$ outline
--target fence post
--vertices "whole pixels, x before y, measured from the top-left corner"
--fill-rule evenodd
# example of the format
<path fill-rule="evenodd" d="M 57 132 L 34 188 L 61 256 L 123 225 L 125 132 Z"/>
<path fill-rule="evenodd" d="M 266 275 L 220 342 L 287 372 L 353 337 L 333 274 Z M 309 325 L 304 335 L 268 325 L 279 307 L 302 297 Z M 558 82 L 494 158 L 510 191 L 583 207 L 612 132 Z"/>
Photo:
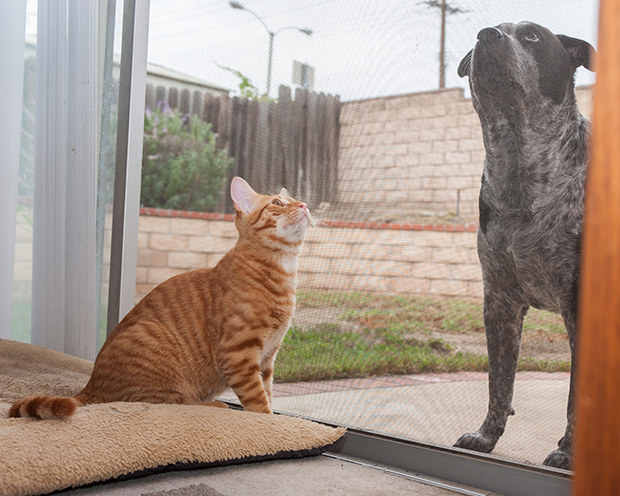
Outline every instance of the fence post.
<path fill-rule="evenodd" d="M 218 149 L 228 149 L 230 140 L 231 105 L 230 99 L 228 95 L 224 95 L 219 98 L 219 106 L 216 124 L 218 124 L 213 128 L 218 134 Z"/>
<path fill-rule="evenodd" d="M 181 115 L 185 115 L 189 113 L 190 109 L 190 93 L 188 89 L 183 89 L 180 93 L 179 110 L 181 114 Z"/>
<path fill-rule="evenodd" d="M 156 89 L 156 98 L 154 103 L 154 107 L 158 105 L 161 101 L 162 103 L 167 100 L 165 87 L 159 85 Z"/>
<path fill-rule="evenodd" d="M 340 101 L 338 96 L 329 96 L 327 102 L 327 110 L 325 118 L 326 138 L 325 147 L 326 145 L 326 156 L 328 179 L 325 185 L 325 201 L 333 202 L 337 201 L 338 181 L 339 127 Z"/>
<path fill-rule="evenodd" d="M 172 110 L 178 108 L 179 104 L 179 91 L 177 88 L 173 87 L 169 89 L 168 94 L 168 104 Z"/>
<path fill-rule="evenodd" d="M 145 104 L 147 108 L 154 109 L 156 105 L 155 94 L 155 89 L 153 85 L 149 83 L 149 84 L 146 85 L 146 89 Z"/>
<path fill-rule="evenodd" d="M 197 116 L 202 119 L 201 113 L 202 107 L 202 101 L 203 99 L 201 91 L 195 90 L 192 95 L 191 114 Z"/>

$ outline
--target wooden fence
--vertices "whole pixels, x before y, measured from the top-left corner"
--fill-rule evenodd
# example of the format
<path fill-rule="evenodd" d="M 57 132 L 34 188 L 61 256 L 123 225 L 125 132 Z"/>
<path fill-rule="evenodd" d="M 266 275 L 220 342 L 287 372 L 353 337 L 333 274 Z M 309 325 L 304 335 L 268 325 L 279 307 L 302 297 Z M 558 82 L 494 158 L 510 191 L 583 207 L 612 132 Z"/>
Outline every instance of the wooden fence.
<path fill-rule="evenodd" d="M 328 202 L 337 200 L 340 97 L 314 93 L 304 89 L 297 89 L 293 101 L 290 87 L 280 86 L 277 102 L 272 102 L 228 96 L 218 96 L 198 91 L 191 93 L 187 89 L 180 92 L 175 88 L 155 87 L 149 84 L 146 90 L 146 104 L 153 109 L 160 101 L 167 101 L 171 108 L 178 108 L 181 113 L 197 115 L 203 120 L 210 123 L 217 136 L 218 148 L 227 150 L 235 160 L 233 168 L 229 173 L 229 179 L 236 175 L 242 176 L 254 187 L 265 192 L 277 192 L 284 185 L 291 195 L 307 202 L 312 209 L 322 202 Z M 233 206 L 228 194 L 223 194 L 219 211 L 233 212 Z"/>

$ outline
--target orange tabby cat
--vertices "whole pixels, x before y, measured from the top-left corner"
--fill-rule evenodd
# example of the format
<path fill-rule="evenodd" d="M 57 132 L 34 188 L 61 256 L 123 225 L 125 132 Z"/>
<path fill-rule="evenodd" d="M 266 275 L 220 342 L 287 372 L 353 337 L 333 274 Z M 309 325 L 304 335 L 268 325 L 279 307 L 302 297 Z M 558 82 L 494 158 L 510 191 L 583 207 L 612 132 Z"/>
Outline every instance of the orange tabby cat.
<path fill-rule="evenodd" d="M 105 342 L 95 362 L 93 372 L 85 388 L 72 398 L 36 396 L 17 401 L 9 410 L 9 417 L 65 418 L 74 414 L 76 407 L 91 403 L 120 401 L 160 403 L 226 405 L 211 400 L 230 385 L 247 411 L 271 413 L 272 380 L 275 357 L 294 312 L 297 260 L 304 234 L 312 219 L 306 205 L 289 197 L 285 189 L 275 196 L 259 195 L 242 178 L 236 177 L 231 182 L 231 194 L 236 210 L 235 224 L 240 234 L 237 243 L 214 268 L 191 271 L 169 279 L 155 288 L 126 315 Z"/>

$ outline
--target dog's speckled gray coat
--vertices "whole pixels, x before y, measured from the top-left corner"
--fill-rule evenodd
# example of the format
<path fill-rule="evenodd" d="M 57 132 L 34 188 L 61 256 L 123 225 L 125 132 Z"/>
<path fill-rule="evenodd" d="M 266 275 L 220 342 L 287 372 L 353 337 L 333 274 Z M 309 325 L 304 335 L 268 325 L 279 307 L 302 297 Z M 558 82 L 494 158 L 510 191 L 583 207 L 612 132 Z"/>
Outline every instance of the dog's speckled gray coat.
<path fill-rule="evenodd" d="M 566 431 L 558 446 L 544 461 L 546 465 L 567 469 L 571 466 L 571 449 L 573 433 L 573 404 L 576 361 L 577 309 L 579 257 L 590 124 L 578 111 L 574 91 L 574 73 L 578 66 L 590 67 L 591 46 L 584 41 L 552 34 L 547 28 L 524 22 L 517 24 L 503 24 L 480 31 L 476 45 L 462 60 L 458 70 L 460 77 L 469 76 L 473 105 L 480 119 L 486 153 L 480 196 L 480 226 L 478 234 L 478 253 L 482 268 L 484 292 L 484 319 L 489 357 L 489 409 L 485 421 L 477 432 L 463 435 L 454 446 L 485 452 L 491 452 L 504 430 L 508 416 L 515 413 L 511 406 L 524 317 L 530 306 L 562 314 L 569 337 L 572 355 L 571 377 Z"/>

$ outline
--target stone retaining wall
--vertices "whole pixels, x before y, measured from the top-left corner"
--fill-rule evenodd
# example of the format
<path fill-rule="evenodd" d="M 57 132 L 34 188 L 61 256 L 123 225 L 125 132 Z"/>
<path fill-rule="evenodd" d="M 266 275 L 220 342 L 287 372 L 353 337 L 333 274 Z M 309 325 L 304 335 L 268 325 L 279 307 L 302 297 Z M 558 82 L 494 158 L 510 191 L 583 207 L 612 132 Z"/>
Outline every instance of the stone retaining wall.
<path fill-rule="evenodd" d="M 391 224 L 328 222 L 326 227 L 310 229 L 307 234 L 300 259 L 298 288 L 307 290 L 366 291 L 480 299 L 482 294 L 481 275 L 476 253 L 476 226 L 430 226 L 407 224 Z M 193 269 L 212 266 L 236 243 L 237 233 L 231 216 L 226 215 L 144 209 L 139 222 L 139 243 L 136 294 L 138 300 L 156 285 L 176 274 Z"/>

